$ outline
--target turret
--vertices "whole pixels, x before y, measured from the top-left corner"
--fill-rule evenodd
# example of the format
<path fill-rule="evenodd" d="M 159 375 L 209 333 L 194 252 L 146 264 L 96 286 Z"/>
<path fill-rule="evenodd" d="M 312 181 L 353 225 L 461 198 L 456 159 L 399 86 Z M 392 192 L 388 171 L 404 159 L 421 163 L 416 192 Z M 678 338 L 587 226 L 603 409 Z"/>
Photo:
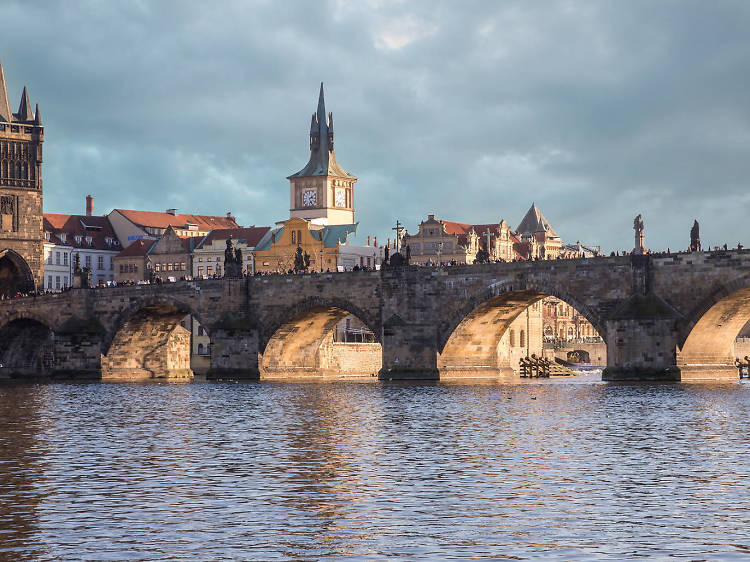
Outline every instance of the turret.
<path fill-rule="evenodd" d="M 320 133 L 319 126 L 317 121 L 316 114 L 313 114 L 311 119 L 310 138 L 310 147 L 311 151 L 319 149 L 320 145 Z"/>
<path fill-rule="evenodd" d="M 11 122 L 13 117 L 10 108 L 6 84 L 2 65 L 0 62 L 0 121 Z"/>
<path fill-rule="evenodd" d="M 334 139 L 333 120 L 332 111 L 328 115 L 328 149 L 331 153 L 334 149 Z"/>
<path fill-rule="evenodd" d="M 38 102 L 35 107 L 35 113 L 34 124 L 39 127 L 42 125 L 41 116 L 39 107 Z"/>
<path fill-rule="evenodd" d="M 28 122 L 34 120 L 34 116 L 31 110 L 31 105 L 27 88 L 24 86 L 19 107 L 17 114 L 19 122 Z"/>

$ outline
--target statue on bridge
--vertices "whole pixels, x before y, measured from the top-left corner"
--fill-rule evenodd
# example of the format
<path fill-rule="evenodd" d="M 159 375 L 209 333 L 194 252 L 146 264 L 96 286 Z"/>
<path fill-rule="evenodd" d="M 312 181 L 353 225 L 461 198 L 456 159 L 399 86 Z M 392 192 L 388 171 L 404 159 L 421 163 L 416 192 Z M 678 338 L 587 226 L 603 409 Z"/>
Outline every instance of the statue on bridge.
<path fill-rule="evenodd" d="M 232 249 L 232 241 L 230 237 L 226 241 L 225 257 L 224 264 L 224 278 L 240 278 L 243 276 L 242 265 L 242 253 L 240 248 Z"/>
<path fill-rule="evenodd" d="M 690 232 L 690 244 L 689 251 L 694 252 L 701 251 L 701 245 L 699 231 L 699 224 L 697 220 L 695 220 Z"/>
<path fill-rule="evenodd" d="M 642 219 L 642 215 L 638 214 L 634 220 L 635 242 L 635 246 L 632 254 L 639 255 L 647 254 L 647 250 L 645 246 L 644 223 Z"/>

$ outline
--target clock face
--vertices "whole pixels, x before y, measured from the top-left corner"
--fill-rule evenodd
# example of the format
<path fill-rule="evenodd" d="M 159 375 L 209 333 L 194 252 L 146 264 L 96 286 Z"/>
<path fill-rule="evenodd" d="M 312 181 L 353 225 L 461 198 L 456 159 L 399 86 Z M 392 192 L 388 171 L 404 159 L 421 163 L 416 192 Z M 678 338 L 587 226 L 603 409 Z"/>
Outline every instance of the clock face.
<path fill-rule="evenodd" d="M 317 201 L 317 194 L 316 190 L 308 189 L 303 192 L 303 202 L 304 206 L 309 207 L 316 205 Z"/>
<path fill-rule="evenodd" d="M 335 189 L 335 205 L 338 207 L 346 207 L 346 195 L 344 189 Z"/>

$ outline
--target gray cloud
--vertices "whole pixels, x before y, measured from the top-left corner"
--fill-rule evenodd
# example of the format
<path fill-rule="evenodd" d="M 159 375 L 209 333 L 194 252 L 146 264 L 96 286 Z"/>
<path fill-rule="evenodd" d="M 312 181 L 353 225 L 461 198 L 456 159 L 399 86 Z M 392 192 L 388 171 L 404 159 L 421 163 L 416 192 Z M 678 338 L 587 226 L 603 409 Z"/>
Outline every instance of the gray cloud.
<path fill-rule="evenodd" d="M 184 211 L 223 214 L 230 209 L 244 224 L 269 224 L 288 216 L 288 175 L 305 165 L 308 125 L 316 103 L 318 82 L 325 80 L 328 109 L 336 114 L 337 160 L 360 179 L 355 197 L 362 234 L 388 235 L 396 217 L 412 229 L 430 212 L 451 220 L 485 222 L 505 218 L 515 227 L 534 200 L 563 237 L 621 250 L 632 245 L 632 217 L 640 211 L 646 219 L 647 244 L 656 248 L 685 248 L 693 218 L 701 220 L 706 243 L 750 244 L 744 224 L 748 211 L 747 179 L 750 175 L 750 111 L 748 91 L 750 5 L 745 2 L 662 1 L 600 2 L 324 2 L 37 2 L 6 0 L 0 7 L 0 53 L 14 104 L 26 83 L 45 120 L 45 209 L 50 212 L 81 212 L 85 193 L 94 193 L 100 213 L 115 207 L 151 209 L 178 207 Z"/>

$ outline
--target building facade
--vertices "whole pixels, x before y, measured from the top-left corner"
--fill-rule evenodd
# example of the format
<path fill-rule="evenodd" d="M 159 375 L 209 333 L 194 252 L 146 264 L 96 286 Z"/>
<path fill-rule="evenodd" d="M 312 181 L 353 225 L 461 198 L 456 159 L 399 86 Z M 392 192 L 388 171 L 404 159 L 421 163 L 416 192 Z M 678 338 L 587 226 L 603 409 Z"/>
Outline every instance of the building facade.
<path fill-rule="evenodd" d="M 411 258 L 410 263 L 418 265 L 433 265 L 441 263 L 471 264 L 475 262 L 480 249 L 486 250 L 492 261 L 510 261 L 522 257 L 519 253 L 519 239 L 510 229 L 506 221 L 502 220 L 498 223 L 482 224 L 469 224 L 437 219 L 431 213 L 426 220 L 420 223 L 417 234 L 411 235 L 407 233 L 401 237 L 401 248 L 409 247 Z"/>
<path fill-rule="evenodd" d="M 3 68 L 0 63 L 0 296 L 7 297 L 20 293 L 27 293 L 43 286 L 43 224 L 42 145 L 45 138 L 38 104 L 33 111 L 28 92 L 24 86 L 18 111 L 13 113 L 10 106 Z"/>
<path fill-rule="evenodd" d="M 247 227 L 249 228 L 221 229 L 213 230 L 196 244 L 192 254 L 192 277 L 197 278 L 207 278 L 216 275 L 222 275 L 224 258 L 228 240 L 232 240 L 232 248 L 235 252 L 238 248 L 242 255 L 242 274 L 253 275 L 255 272 L 255 254 L 256 246 L 271 229 L 270 227 Z"/>
<path fill-rule="evenodd" d="M 87 196 L 85 215 L 69 215 L 48 213 L 44 213 L 44 290 L 60 290 L 71 286 L 76 260 L 78 258 L 81 268 L 89 268 L 89 282 L 93 285 L 103 285 L 116 281 L 115 257 L 123 250 L 107 217 L 93 215 L 93 197 Z"/>
<path fill-rule="evenodd" d="M 215 216 L 188 214 L 177 214 L 175 209 L 169 209 L 164 212 L 160 212 L 114 209 L 108 216 L 114 230 L 123 247 L 127 247 L 135 241 L 141 239 L 147 239 L 156 240 L 166 233 L 167 228 L 171 227 L 177 235 L 184 238 L 205 237 L 212 230 L 216 229 L 239 228 L 234 217 L 229 213 L 225 216 Z"/>

